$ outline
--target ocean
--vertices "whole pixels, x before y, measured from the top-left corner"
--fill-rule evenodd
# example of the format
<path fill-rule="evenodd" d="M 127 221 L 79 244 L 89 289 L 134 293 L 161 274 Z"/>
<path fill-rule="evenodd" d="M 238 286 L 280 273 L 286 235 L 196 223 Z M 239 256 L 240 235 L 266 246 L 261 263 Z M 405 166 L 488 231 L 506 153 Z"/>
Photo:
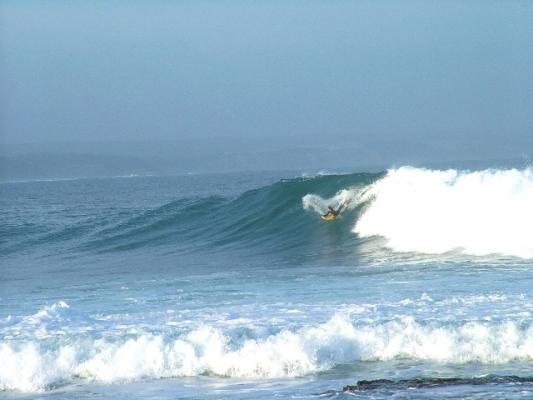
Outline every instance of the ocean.
<path fill-rule="evenodd" d="M 533 169 L 427 169 L 404 166 L 381 172 L 298 174 L 292 172 L 201 174 L 0 183 L 0 399 L 353 399 L 532 399 L 533 395 Z M 337 220 L 328 223 L 319 217 L 328 207 L 345 206 Z"/>

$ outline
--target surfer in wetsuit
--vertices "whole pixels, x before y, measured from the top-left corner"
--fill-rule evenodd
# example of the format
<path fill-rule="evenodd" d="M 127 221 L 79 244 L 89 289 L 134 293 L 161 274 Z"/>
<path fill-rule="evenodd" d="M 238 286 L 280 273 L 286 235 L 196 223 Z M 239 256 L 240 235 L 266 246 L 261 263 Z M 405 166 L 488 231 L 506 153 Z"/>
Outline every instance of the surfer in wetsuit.
<path fill-rule="evenodd" d="M 340 207 L 336 210 L 335 210 L 330 206 L 328 206 L 328 211 L 322 217 L 326 218 L 327 219 L 335 219 L 340 213 L 344 207 L 345 207 L 346 203 L 344 203 L 340 205 Z"/>

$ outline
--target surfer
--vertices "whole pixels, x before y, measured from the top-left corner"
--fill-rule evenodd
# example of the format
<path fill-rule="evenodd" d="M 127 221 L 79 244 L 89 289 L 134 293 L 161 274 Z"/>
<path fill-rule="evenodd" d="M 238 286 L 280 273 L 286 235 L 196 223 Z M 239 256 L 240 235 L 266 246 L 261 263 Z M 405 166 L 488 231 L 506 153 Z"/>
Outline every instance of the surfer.
<path fill-rule="evenodd" d="M 346 204 L 346 202 L 342 204 L 341 204 L 339 208 L 336 210 L 332 208 L 334 207 L 328 206 L 328 210 L 325 214 L 321 216 L 322 219 L 330 221 L 336 219 Z"/>

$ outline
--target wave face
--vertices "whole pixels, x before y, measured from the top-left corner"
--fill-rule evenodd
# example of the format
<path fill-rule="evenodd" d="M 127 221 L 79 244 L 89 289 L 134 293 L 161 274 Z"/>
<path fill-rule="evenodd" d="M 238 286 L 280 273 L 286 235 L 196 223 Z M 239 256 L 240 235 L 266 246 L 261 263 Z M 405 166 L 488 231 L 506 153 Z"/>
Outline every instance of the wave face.
<path fill-rule="evenodd" d="M 438 171 L 405 167 L 388 171 L 384 178 L 377 181 L 368 188 L 363 197 L 370 204 L 357 221 L 353 231 L 362 237 L 381 236 L 387 238 L 387 245 L 394 250 L 405 252 L 440 253 L 457 251 L 476 256 L 498 254 L 533 259 L 533 215 L 530 211 L 533 200 L 533 169 L 487 170 L 475 172 L 466 172 L 455 170 Z"/>
<path fill-rule="evenodd" d="M 224 196 L 184 197 L 151 209 L 118 210 L 111 208 L 85 211 L 79 215 L 64 215 L 65 224 L 58 223 L 57 214 L 50 215 L 48 222 L 42 209 L 32 220 L 11 222 L 0 228 L 0 236 L 7 239 L 2 246 L 3 254 L 47 248 L 56 251 L 58 246 L 96 253 L 130 250 L 165 245 L 177 252 L 208 251 L 219 248 L 235 248 L 255 254 L 280 253 L 321 256 L 327 254 L 345 255 L 377 237 L 385 238 L 385 246 L 394 251 L 433 254 L 452 252 L 477 256 L 500 255 L 533 259 L 533 213 L 529 212 L 533 199 L 533 169 L 488 170 L 473 172 L 454 170 L 444 171 L 403 167 L 383 173 L 368 173 L 322 176 L 285 180 L 232 197 Z M 338 207 L 342 204 L 347 205 L 335 223 L 325 223 L 318 218 L 329 206 Z M 39 225 L 34 221 L 45 221 Z"/>
<path fill-rule="evenodd" d="M 301 198 L 309 192 L 335 193 L 338 187 L 364 187 L 375 180 L 376 174 L 353 174 L 341 176 L 324 176 L 283 180 L 268 186 L 246 192 L 235 198 L 217 196 L 181 199 L 164 205 L 156 209 L 143 212 L 126 220 L 93 232 L 86 237 L 81 248 L 85 250 L 102 252 L 163 245 L 181 246 L 181 250 L 190 251 L 236 248 L 256 253 L 285 252 L 298 253 L 297 248 L 305 253 L 305 248 L 313 248 L 328 235 L 321 226 L 316 224 L 317 219 L 304 215 L 300 206 Z M 343 241 L 351 236 L 349 232 L 350 228 L 345 222 Z"/>
<path fill-rule="evenodd" d="M 301 206 L 301 200 L 306 194 L 317 193 L 323 196 L 333 196 L 341 188 L 362 188 L 375 181 L 381 174 L 362 173 L 343 175 L 326 175 L 282 180 L 270 185 L 247 191 L 237 196 L 219 195 L 200 196 L 196 195 L 179 198 L 154 208 L 140 208 L 127 209 L 108 206 L 81 210 L 74 205 L 54 214 L 47 209 L 31 208 L 35 214 L 22 221 L 14 219 L 0 228 L 0 238 L 5 237 L 2 249 L 4 253 L 34 252 L 41 248 L 56 253 L 61 250 L 101 253 L 169 246 L 175 252 L 205 252 L 215 249 L 243 249 L 254 254 L 281 252 L 291 252 L 295 254 L 305 254 L 307 249 L 319 248 L 321 242 L 331 239 L 329 228 L 319 223 L 319 219 L 305 213 Z M 354 238 L 350 231 L 355 215 L 340 221 L 342 236 L 334 246 L 342 250 L 342 243 Z M 6 218 L 15 218 L 18 214 L 6 212 Z"/>
<path fill-rule="evenodd" d="M 39 339 L 5 341 L 0 344 L 0 390 L 41 391 L 80 380 L 110 383 L 152 378 L 177 377 L 207 375 L 258 379 L 295 377 L 326 370 L 336 365 L 359 361 L 387 361 L 399 358 L 423 361 L 447 362 L 458 365 L 467 363 L 500 364 L 515 361 L 533 361 L 533 328 L 531 324 L 508 321 L 495 322 L 475 321 L 448 324 L 442 321 L 422 322 L 410 317 L 371 323 L 354 320 L 347 315 L 337 314 L 326 321 L 294 329 L 282 329 L 276 332 L 250 328 L 244 331 L 205 325 L 175 333 L 145 332 L 140 329 L 131 330 L 123 335 L 88 336 L 79 332 L 75 335 L 49 335 L 46 330 L 55 324 L 64 327 L 65 322 L 81 318 L 64 302 L 59 302 L 19 321 L 12 321 L 11 330 L 29 329 L 32 325 Z"/>

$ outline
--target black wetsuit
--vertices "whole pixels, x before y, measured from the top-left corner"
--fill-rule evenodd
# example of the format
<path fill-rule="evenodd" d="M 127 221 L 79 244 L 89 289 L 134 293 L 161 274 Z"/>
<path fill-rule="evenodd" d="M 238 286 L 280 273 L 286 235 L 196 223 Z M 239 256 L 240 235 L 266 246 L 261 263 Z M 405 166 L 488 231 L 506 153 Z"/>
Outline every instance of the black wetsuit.
<path fill-rule="evenodd" d="M 327 211 L 326 215 L 331 215 L 338 216 L 340 210 L 335 211 L 332 207 L 328 207 L 328 213 Z"/>
<path fill-rule="evenodd" d="M 332 207 L 328 207 L 328 212 L 323 216 L 332 215 L 336 217 L 338 216 L 342 209 L 343 207 L 344 209 L 344 204 L 343 204 L 336 210 L 335 211 Z"/>

